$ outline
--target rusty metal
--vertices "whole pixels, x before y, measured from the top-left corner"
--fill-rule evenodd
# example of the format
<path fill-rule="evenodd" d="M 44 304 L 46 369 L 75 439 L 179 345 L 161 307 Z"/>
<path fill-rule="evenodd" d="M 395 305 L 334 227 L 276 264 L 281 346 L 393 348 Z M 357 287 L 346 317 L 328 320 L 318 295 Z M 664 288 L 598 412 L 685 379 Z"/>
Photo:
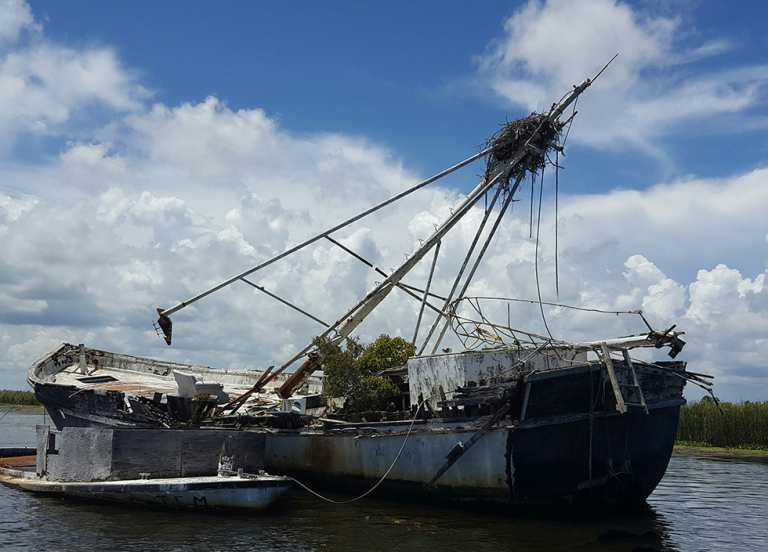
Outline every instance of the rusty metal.
<path fill-rule="evenodd" d="M 265 371 L 264 371 L 253 387 L 241 395 L 229 401 L 230 402 L 219 410 L 222 412 L 228 410 L 236 410 L 241 407 L 252 394 L 260 390 L 267 382 L 271 380 L 270 375 L 275 366 L 271 366 Z"/>
<path fill-rule="evenodd" d="M 164 309 L 156 308 L 159 317 L 155 326 L 157 332 L 158 326 L 161 331 L 168 346 L 172 345 L 171 344 L 172 334 L 172 322 L 169 316 L 164 313 Z"/>
<path fill-rule="evenodd" d="M 280 388 L 277 392 L 278 396 L 283 399 L 288 398 L 310 377 L 312 373 L 320 367 L 318 354 L 312 352 L 309 356 L 307 361 L 292 374 Z"/>

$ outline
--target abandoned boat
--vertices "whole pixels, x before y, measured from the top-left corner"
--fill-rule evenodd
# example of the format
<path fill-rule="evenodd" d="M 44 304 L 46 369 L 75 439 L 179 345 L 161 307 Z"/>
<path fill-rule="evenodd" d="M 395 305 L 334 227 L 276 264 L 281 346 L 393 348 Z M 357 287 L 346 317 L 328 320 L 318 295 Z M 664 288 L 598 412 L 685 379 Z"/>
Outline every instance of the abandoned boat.
<path fill-rule="evenodd" d="M 178 510 L 218 510 L 257 511 L 266 509 L 294 484 L 289 478 L 263 473 L 264 433 L 249 432 L 175 431 L 169 434 L 166 430 L 65 428 L 61 431 L 52 431 L 49 427 L 37 426 L 38 444 L 36 449 L 0 450 L 0 483 L 29 492 L 72 499 L 114 503 L 120 505 L 150 507 Z M 246 475 L 240 465 L 259 473 Z"/>
<path fill-rule="evenodd" d="M 487 157 L 487 169 L 480 183 L 409 257 L 352 308 L 277 370 L 241 372 L 178 365 L 65 345 L 34 364 L 27 373 L 29 382 L 59 428 L 73 425 L 121 427 L 173 427 L 272 428 L 266 436 L 264 466 L 270 471 L 337 490 L 387 493 L 394 498 L 464 503 L 493 502 L 526 508 L 595 502 L 616 507 L 642 506 L 663 476 L 673 450 L 684 384 L 710 385 L 705 376 L 687 371 L 684 361 L 645 362 L 630 356 L 635 347 L 668 348 L 673 360 L 683 347 L 682 334 L 672 330 L 654 331 L 644 318 L 648 331 L 639 335 L 581 343 L 570 343 L 511 328 L 511 324 L 493 324 L 482 313 L 477 321 L 467 320 L 460 307 L 479 264 L 524 177 L 535 175 L 548 163 L 547 152 L 561 150 L 562 114 L 593 81 L 587 78 L 547 112 L 508 122 L 480 153 L 357 216 L 170 309 L 159 309 L 158 329 L 170 346 L 172 342 L 171 314 L 237 281 L 267 292 L 245 277 L 324 238 L 370 266 L 364 258 L 332 238 L 331 234 L 479 158 Z M 413 344 L 426 307 L 437 317 L 417 353 L 404 366 L 391 368 L 378 375 L 399 385 L 401 409 L 391 412 L 330 413 L 319 394 L 323 382 L 312 375 L 324 364 L 317 340 L 340 345 L 396 287 L 421 303 Z M 491 197 L 471 248 L 446 298 L 429 290 L 443 237 L 482 198 Z M 405 284 L 402 278 L 430 252 L 434 252 L 430 275 L 423 290 Z M 466 347 L 461 352 L 439 351 L 439 344 L 450 327 Z M 183 374 L 210 380 L 198 390 Z M 304 363 L 287 377 L 284 371 L 302 358 Z M 314 318 L 288 301 L 270 294 L 291 308 Z M 483 231 L 492 214 L 497 217 L 487 232 Z"/>

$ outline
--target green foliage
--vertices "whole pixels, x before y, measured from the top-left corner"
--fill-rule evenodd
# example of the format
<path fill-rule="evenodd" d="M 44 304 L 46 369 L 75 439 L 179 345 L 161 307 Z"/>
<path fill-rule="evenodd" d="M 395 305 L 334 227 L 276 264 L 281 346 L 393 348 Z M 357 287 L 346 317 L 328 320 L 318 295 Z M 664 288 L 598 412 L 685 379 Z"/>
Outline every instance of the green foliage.
<path fill-rule="evenodd" d="M 415 354 L 415 345 L 410 343 L 399 337 L 392 338 L 385 334 L 381 334 L 376 341 L 365 348 L 359 360 L 360 370 L 363 375 L 369 375 L 376 374 L 390 367 L 399 366 L 406 364 L 408 358 Z"/>
<path fill-rule="evenodd" d="M 359 412 L 366 412 L 387 410 L 392 403 L 393 399 L 398 396 L 400 392 L 396 385 L 390 379 L 373 376 L 368 376 L 363 378 L 354 386 L 348 398 L 349 403 L 351 408 Z"/>
<path fill-rule="evenodd" d="M 14 405 L 29 406 L 43 406 L 37 400 L 33 392 L 29 391 L 0 390 L 0 404 L 14 406 Z"/>
<path fill-rule="evenodd" d="M 390 367 L 404 365 L 409 357 L 415 353 L 415 346 L 399 337 L 392 338 L 383 334 L 374 343 L 363 347 L 356 338 L 348 338 L 344 349 L 331 344 L 329 340 L 316 338 L 313 342 L 321 356 L 321 363 L 325 376 L 323 393 L 327 397 L 346 397 L 346 408 L 351 411 L 360 412 L 386 410 L 395 398 L 399 396 L 400 391 L 390 379 L 378 377 L 378 373 Z"/>
<path fill-rule="evenodd" d="M 350 395 L 353 386 L 361 377 L 358 360 L 364 349 L 355 338 L 347 338 L 344 351 L 339 346 L 330 344 L 330 340 L 318 337 L 313 340 L 313 345 L 317 348 L 321 358 L 320 362 L 325 375 L 323 393 L 327 397 L 344 397 Z"/>
<path fill-rule="evenodd" d="M 702 448 L 708 448 L 712 446 L 709 443 L 694 441 L 685 441 L 677 440 L 674 444 L 685 447 Z"/>
<path fill-rule="evenodd" d="M 702 443 L 710 446 L 751 450 L 765 450 L 768 445 L 768 402 L 720 403 L 726 416 L 723 417 L 714 401 L 707 397 L 701 401 L 685 405 L 681 409 L 677 440 Z"/>

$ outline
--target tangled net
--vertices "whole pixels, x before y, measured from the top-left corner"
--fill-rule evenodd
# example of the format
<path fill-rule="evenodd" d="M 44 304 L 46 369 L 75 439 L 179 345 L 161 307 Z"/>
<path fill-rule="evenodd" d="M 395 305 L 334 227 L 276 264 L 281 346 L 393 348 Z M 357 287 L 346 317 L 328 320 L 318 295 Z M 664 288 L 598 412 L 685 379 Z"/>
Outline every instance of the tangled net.
<path fill-rule="evenodd" d="M 538 135 L 529 143 L 542 153 L 529 151 L 530 160 L 525 170 L 534 175 L 547 163 L 546 154 L 549 150 L 558 148 L 559 137 L 565 123 L 558 121 L 549 121 L 547 115 L 534 112 L 530 116 L 524 117 L 503 123 L 500 130 L 487 140 L 485 147 L 493 147 L 493 152 L 487 156 L 486 180 L 493 177 L 497 168 L 511 159 L 517 152 L 533 135 Z M 525 165 L 518 162 L 502 181 L 506 187 L 509 183 L 510 179 L 517 178 L 524 169 Z"/>

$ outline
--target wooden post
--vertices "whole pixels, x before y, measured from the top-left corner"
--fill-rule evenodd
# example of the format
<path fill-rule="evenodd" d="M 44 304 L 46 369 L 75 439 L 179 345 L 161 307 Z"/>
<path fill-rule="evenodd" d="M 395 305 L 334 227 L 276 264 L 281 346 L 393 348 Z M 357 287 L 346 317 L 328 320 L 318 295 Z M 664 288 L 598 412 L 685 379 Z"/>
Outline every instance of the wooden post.
<path fill-rule="evenodd" d="M 610 356 L 610 353 L 606 343 L 604 341 L 601 345 L 605 364 L 609 375 L 616 399 L 616 409 L 622 414 L 627 412 L 627 408 L 614 370 Z"/>

